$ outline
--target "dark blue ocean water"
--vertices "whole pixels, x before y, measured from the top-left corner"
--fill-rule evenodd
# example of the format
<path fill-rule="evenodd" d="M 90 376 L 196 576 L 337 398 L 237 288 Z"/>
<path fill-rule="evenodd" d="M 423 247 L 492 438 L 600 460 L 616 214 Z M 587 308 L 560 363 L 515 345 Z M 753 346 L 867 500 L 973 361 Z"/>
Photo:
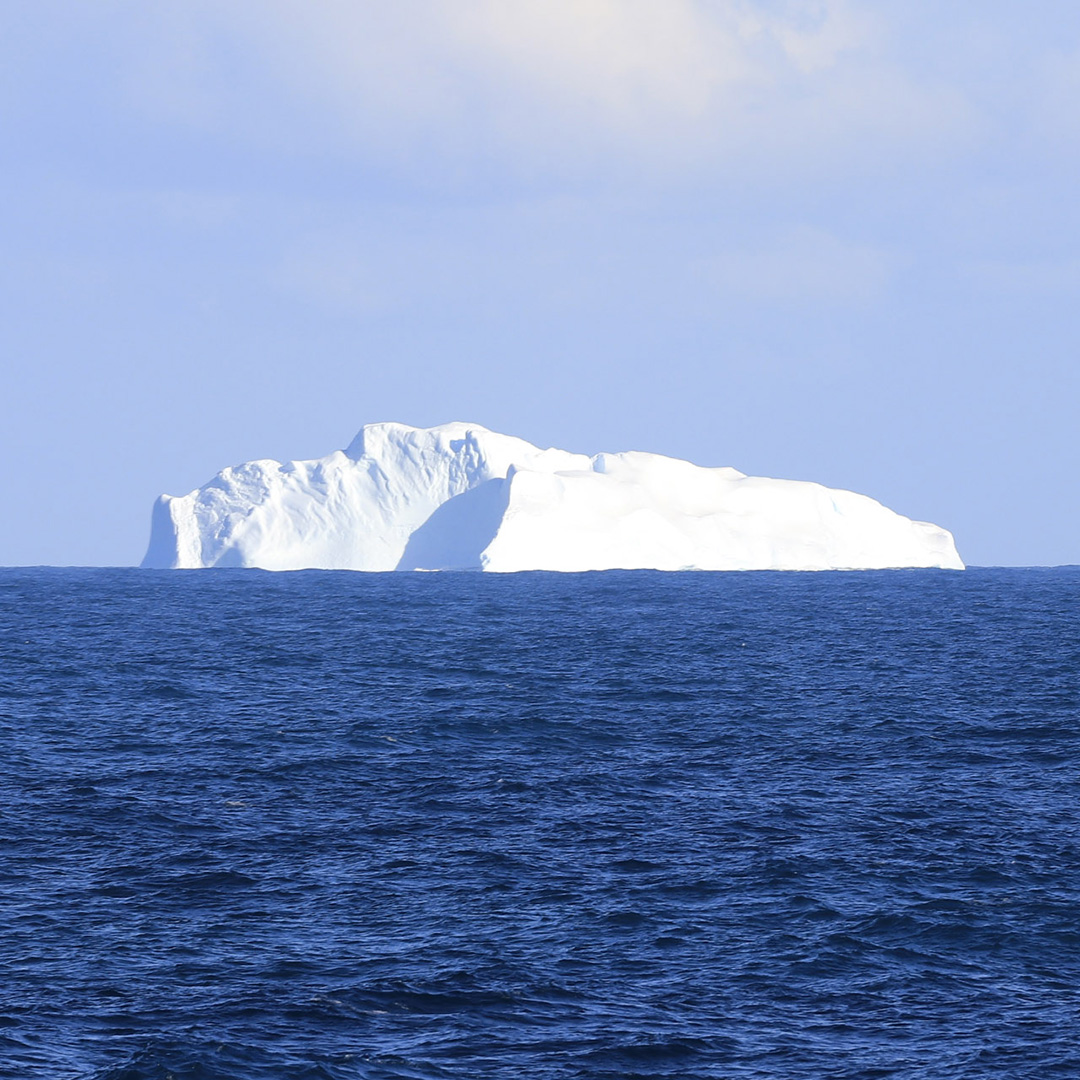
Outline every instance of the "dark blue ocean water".
<path fill-rule="evenodd" d="M 1078 1078 L 1080 1070 L 1080 569 L 832 574 L 376 575 L 313 573 L 0 570 L 0 1076 L 88 1080 L 695 1078 Z"/>

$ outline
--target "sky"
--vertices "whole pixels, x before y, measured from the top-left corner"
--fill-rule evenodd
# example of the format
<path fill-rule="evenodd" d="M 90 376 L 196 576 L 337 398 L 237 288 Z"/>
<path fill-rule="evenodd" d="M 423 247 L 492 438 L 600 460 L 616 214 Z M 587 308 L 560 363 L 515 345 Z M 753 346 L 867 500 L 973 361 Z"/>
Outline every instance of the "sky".
<path fill-rule="evenodd" d="M 904 514 L 951 528 L 969 565 L 1080 564 L 1080 198 L 1080 4 L 1063 0 L 501 0 L 6 0 L 0 7 L 0 461 L 0 564 L 133 565 L 144 555 L 154 497 L 187 492 L 241 460 L 315 458 L 346 445 L 363 423 L 391 420 L 422 426 L 458 419 L 576 452 L 643 450 L 863 492 Z"/>

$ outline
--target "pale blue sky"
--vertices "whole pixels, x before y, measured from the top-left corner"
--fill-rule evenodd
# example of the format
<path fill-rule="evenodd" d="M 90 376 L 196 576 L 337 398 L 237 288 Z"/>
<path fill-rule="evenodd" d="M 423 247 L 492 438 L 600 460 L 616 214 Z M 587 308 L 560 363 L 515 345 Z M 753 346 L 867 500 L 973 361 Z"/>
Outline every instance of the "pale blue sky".
<path fill-rule="evenodd" d="M 1080 6 L 1073 0 L 845 0 L 185 0 L 6 0 L 0 7 L 0 329 L 5 391 L 0 400 L 0 563 L 132 564 L 143 556 L 155 495 L 185 492 L 242 459 L 319 456 L 348 443 L 361 423 L 386 419 L 425 425 L 458 418 L 575 451 L 639 449 L 853 489 L 953 530 L 969 564 L 1080 563 L 1080 437 Z"/>

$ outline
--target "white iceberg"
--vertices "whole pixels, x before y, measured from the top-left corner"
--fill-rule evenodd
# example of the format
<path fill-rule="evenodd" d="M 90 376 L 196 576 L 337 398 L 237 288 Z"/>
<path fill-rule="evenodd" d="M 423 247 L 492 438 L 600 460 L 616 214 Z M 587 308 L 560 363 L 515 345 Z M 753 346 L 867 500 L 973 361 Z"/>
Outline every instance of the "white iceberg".
<path fill-rule="evenodd" d="M 365 426 L 347 449 L 314 461 L 257 460 L 226 469 L 207 484 L 184 496 L 161 496 L 154 507 L 149 548 L 142 565 L 155 568 L 256 567 L 271 570 L 318 568 L 374 571 L 464 569 L 506 572 L 529 570 L 578 571 L 611 569 L 704 570 L 807 570 L 912 567 L 964 568 L 949 531 L 898 515 L 869 497 L 812 483 L 752 477 L 731 468 L 707 468 L 655 454 L 632 452 L 588 456 L 535 446 L 473 424 L 451 423 L 427 429 L 383 422 Z"/>

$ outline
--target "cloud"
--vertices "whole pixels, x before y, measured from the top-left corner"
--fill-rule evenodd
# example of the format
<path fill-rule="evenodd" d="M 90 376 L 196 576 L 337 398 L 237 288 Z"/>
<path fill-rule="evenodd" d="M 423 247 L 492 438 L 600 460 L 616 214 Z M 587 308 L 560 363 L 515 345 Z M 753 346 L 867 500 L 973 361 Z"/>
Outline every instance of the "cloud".
<path fill-rule="evenodd" d="M 704 279 L 721 299 L 789 305 L 810 304 L 862 304 L 873 301 L 885 291 L 895 269 L 896 258 L 883 249 L 846 243 L 826 232 L 803 226 L 791 231 L 770 244 L 758 248 L 724 252 L 703 260 L 700 265 Z"/>
<path fill-rule="evenodd" d="M 395 300 L 384 274 L 377 273 L 371 259 L 359 254 L 350 246 L 331 236 L 308 236 L 299 248 L 288 253 L 269 273 L 270 284 L 279 294 L 317 308 L 330 315 L 363 316 L 377 314 L 393 307 Z"/>
<path fill-rule="evenodd" d="M 628 176 L 667 176 L 687 169 L 765 167 L 796 158 L 807 168 L 829 168 L 837 157 L 871 161 L 929 143 L 940 149 L 970 123 L 963 100 L 946 86 L 912 78 L 887 55 L 887 28 L 853 0 L 397 0 L 195 0 L 171 13 L 159 41 L 172 43 L 163 62 L 146 59 L 136 92 L 151 109 L 166 101 L 175 119 L 190 98 L 193 121 L 298 152 L 322 145 L 411 168 L 437 168 L 439 182 L 499 170 L 570 176 L 623 169 Z"/>
<path fill-rule="evenodd" d="M 972 261 L 960 267 L 963 276 L 978 288 L 1007 298 L 1040 296 L 1060 300 L 1064 297 L 1075 297 L 1080 291 L 1080 259 L 1066 258 L 1062 259 L 1021 260 L 990 259 Z"/>

